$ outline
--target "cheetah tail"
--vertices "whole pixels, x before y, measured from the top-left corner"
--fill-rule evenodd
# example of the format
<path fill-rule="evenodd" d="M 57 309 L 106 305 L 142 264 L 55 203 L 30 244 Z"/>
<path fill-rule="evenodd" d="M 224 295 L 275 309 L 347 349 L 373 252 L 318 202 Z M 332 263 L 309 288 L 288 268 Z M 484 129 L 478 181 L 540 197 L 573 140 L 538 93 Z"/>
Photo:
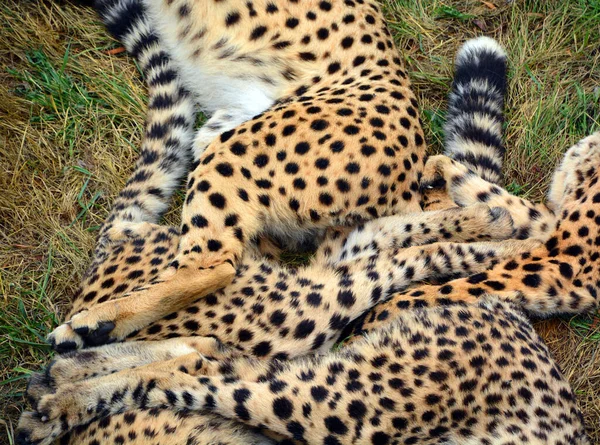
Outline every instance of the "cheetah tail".
<path fill-rule="evenodd" d="M 116 199 L 112 209 L 101 231 L 101 236 L 117 223 L 124 222 L 147 222 L 156 223 L 167 208 L 173 193 L 184 175 L 188 172 L 195 118 L 195 106 L 193 98 L 183 87 L 168 54 L 148 18 L 142 0 L 96 0 L 95 5 L 100 16 L 109 31 L 125 46 L 130 55 L 137 59 L 149 88 L 149 101 L 146 128 L 139 157 L 133 171 L 124 188 Z"/>
<path fill-rule="evenodd" d="M 445 146 L 445 154 L 464 164 L 489 182 L 498 183 L 501 178 L 502 161 L 505 150 L 502 141 L 503 108 L 507 85 L 506 74 L 506 54 L 496 41 L 488 37 L 480 37 L 468 41 L 461 47 L 456 58 L 455 74 L 449 99 L 447 121 L 444 128 L 446 137 Z"/>

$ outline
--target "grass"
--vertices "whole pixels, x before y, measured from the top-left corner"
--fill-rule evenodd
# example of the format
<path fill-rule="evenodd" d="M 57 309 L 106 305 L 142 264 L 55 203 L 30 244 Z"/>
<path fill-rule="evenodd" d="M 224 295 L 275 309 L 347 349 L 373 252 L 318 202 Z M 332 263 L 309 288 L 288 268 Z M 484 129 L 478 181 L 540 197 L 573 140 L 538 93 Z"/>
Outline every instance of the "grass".
<path fill-rule="evenodd" d="M 13 431 L 24 402 L 22 395 L 27 376 L 46 362 L 50 352 L 43 339 L 63 316 L 91 251 L 98 228 L 133 165 L 143 126 L 146 94 L 137 68 L 125 54 L 111 55 L 109 51 L 120 45 L 110 39 L 90 9 L 68 3 L 7 0 L 0 5 L 0 236 L 0 418 L 0 443 L 12 443 Z M 445 101 L 452 75 L 452 63 L 457 47 L 469 37 L 484 34 L 498 38 L 510 56 L 510 89 L 507 104 L 505 182 L 511 192 L 532 199 L 541 199 L 553 168 L 569 145 L 600 127 L 600 0 L 445 0 L 382 0 L 394 37 L 407 64 L 421 105 L 427 140 L 433 152 L 441 151 Z M 600 444 L 600 322 L 598 317 L 541 321 L 535 325 L 548 344 L 577 393 L 593 441 Z M 175 207 L 166 220 L 175 221 L 178 211 Z"/>

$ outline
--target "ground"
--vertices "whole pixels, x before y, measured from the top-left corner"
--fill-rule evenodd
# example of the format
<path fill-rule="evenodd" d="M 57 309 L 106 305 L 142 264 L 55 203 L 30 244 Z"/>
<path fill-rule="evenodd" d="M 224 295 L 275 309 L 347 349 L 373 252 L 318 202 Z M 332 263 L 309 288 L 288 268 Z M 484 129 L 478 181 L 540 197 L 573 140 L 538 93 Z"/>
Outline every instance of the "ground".
<path fill-rule="evenodd" d="M 133 165 L 142 132 L 146 94 L 137 69 L 118 44 L 109 38 L 89 8 L 67 2 L 5 0 L 0 7 L 0 429 L 0 443 L 11 443 L 17 417 L 25 403 L 22 396 L 27 376 L 46 362 L 50 352 L 43 339 L 62 318 L 91 251 L 98 228 Z M 508 49 L 510 88 L 507 104 L 505 183 L 510 191 L 531 199 L 540 199 L 546 189 L 549 176 L 564 151 L 577 140 L 600 128 L 600 8 L 599 0 L 476 0 L 456 1 L 382 0 L 393 32 L 413 80 L 422 109 L 427 140 L 433 152 L 440 150 L 445 101 L 451 79 L 453 57 L 460 43 L 482 33 L 496 38 Z M 593 441 L 600 444 L 600 316 L 543 321 L 536 324 L 577 393 Z M 179 210 L 175 207 L 166 219 L 173 223 Z"/>

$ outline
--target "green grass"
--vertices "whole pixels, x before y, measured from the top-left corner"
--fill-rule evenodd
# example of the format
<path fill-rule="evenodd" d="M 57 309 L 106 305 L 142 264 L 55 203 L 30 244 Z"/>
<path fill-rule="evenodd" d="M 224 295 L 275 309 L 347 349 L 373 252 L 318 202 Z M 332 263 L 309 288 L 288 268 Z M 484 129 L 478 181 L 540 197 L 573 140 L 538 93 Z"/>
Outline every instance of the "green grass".
<path fill-rule="evenodd" d="M 97 230 L 134 163 L 142 132 L 146 97 L 137 66 L 126 56 L 106 54 L 120 45 L 109 38 L 90 10 L 65 3 L 6 1 L 0 5 L 0 188 L 0 407 L 10 443 L 16 419 L 23 406 L 22 394 L 27 376 L 47 362 L 50 352 L 43 339 L 64 315 L 92 250 Z M 451 82 L 453 59 L 460 43 L 483 32 L 500 40 L 509 53 L 509 95 L 507 99 L 505 183 L 510 192 L 529 199 L 542 199 L 552 170 L 567 148 L 586 135 L 600 128 L 600 0 L 489 0 L 485 2 L 477 0 L 382 0 L 392 33 L 406 63 L 421 107 L 425 134 L 432 153 L 442 150 L 446 96 Z M 539 323 L 538 327 L 577 392 L 593 439 L 600 444 L 600 332 L 596 317 Z M 182 200 L 181 193 L 166 220 L 176 222 Z M 295 256 L 286 261 L 301 265 L 307 258 Z"/>

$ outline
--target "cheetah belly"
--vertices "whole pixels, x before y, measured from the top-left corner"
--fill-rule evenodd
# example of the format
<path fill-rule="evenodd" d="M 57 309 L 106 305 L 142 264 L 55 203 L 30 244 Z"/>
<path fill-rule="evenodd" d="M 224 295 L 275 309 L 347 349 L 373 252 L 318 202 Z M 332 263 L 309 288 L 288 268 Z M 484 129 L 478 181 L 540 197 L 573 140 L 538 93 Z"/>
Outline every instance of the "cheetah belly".
<path fill-rule="evenodd" d="M 247 120 L 261 113 L 270 107 L 274 102 L 274 94 L 259 82 L 252 80 L 242 80 L 222 74 L 211 74 L 202 63 L 193 63 L 180 51 L 174 51 L 173 54 L 182 74 L 186 87 L 194 94 L 199 105 L 203 112 L 210 116 L 218 110 L 225 110 L 235 114 L 240 113 L 245 116 Z"/>
<path fill-rule="evenodd" d="M 164 7 L 163 0 L 145 0 L 150 16 L 178 70 L 187 89 L 193 93 L 202 111 L 209 116 L 220 110 L 230 112 L 247 120 L 263 112 L 273 104 L 284 86 L 274 81 L 265 81 L 267 67 L 258 70 L 242 62 L 229 61 L 233 57 L 222 57 L 223 48 L 217 49 L 223 40 L 228 43 L 223 47 L 242 56 L 236 37 L 230 35 L 217 33 L 211 28 L 210 17 L 206 21 L 198 20 L 185 32 L 181 28 L 181 22 L 173 8 Z M 207 36 L 201 39 L 194 39 L 192 35 L 208 29 Z"/>

